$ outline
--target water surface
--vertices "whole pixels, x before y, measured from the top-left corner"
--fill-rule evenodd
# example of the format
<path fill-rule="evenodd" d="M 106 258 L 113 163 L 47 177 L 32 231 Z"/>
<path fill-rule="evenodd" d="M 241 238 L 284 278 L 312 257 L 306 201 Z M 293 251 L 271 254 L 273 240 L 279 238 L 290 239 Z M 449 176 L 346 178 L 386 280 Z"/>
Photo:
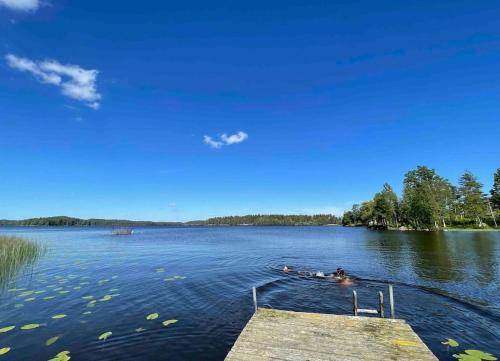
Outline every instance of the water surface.
<path fill-rule="evenodd" d="M 47 243 L 48 252 L 36 265 L 17 277 L 0 296 L 0 328 L 15 325 L 14 330 L 0 334 L 0 348 L 10 346 L 12 351 L 0 357 L 6 360 L 46 360 L 67 349 L 75 360 L 222 360 L 252 314 L 251 287 L 258 286 L 259 305 L 266 307 L 302 311 L 350 314 L 352 289 L 357 289 L 361 307 L 376 307 L 378 290 L 386 292 L 388 283 L 394 283 L 397 317 L 406 319 L 436 355 L 443 360 L 454 359 L 440 342 L 449 337 L 458 340 L 464 348 L 474 348 L 500 355 L 500 232 L 403 233 L 397 232 L 373 232 L 360 228 L 324 227 L 187 227 L 183 228 L 136 228 L 133 236 L 111 236 L 111 228 L 1 228 L 0 234 L 26 236 Z M 344 287 L 329 281 L 310 279 L 280 272 L 284 264 L 301 270 L 330 272 L 340 265 L 356 278 L 353 288 Z M 40 328 L 24 331 L 20 327 L 31 323 L 42 324 Z M 113 333 L 106 341 L 98 340 L 99 335 L 109 331 Z M 44 344 L 55 335 L 61 337 L 49 347 Z M 162 321 L 174 319 L 179 321 L 164 328 Z M 145 319 L 151 312 L 160 314 L 156 320 Z M 60 319 L 50 318 L 59 314 L 68 315 Z"/>

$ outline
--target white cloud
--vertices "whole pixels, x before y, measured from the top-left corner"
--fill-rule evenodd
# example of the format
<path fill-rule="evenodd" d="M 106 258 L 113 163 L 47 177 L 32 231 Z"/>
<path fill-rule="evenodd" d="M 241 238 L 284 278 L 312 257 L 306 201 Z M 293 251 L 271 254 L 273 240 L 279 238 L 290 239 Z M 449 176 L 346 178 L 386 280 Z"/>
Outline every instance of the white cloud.
<path fill-rule="evenodd" d="M 244 141 L 248 138 L 248 134 L 245 133 L 241 131 L 238 132 L 238 133 L 231 135 L 228 136 L 225 132 L 221 137 L 221 139 L 228 145 L 240 143 Z"/>
<path fill-rule="evenodd" d="M 0 0 L 0 7 L 2 7 L 3 6 L 15 11 L 35 11 L 39 8 L 40 4 L 40 0 Z"/>
<path fill-rule="evenodd" d="M 225 133 L 220 136 L 220 140 L 215 140 L 211 137 L 206 135 L 204 137 L 204 143 L 205 143 L 211 147 L 214 148 L 218 149 L 226 145 L 231 145 L 240 143 L 248 139 L 248 134 L 242 131 L 240 131 L 235 134 L 232 135 L 228 135 Z"/>
<path fill-rule="evenodd" d="M 100 105 L 101 95 L 97 92 L 96 83 L 98 72 L 97 70 L 86 70 L 76 65 L 68 64 L 64 65 L 54 60 L 46 60 L 36 62 L 26 58 L 19 57 L 13 54 L 7 54 L 5 57 L 7 64 L 14 69 L 25 72 L 29 72 L 41 83 L 54 85 L 61 88 L 61 93 L 70 98 L 83 102 L 88 106 L 94 109 L 98 109 Z"/>

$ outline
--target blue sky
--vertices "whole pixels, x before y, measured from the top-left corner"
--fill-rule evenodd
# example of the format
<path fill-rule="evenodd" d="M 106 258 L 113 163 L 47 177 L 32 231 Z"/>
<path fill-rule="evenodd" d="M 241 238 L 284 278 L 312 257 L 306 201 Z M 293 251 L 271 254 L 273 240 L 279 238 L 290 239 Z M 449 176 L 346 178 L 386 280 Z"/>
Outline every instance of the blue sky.
<path fill-rule="evenodd" d="M 490 189 L 494 170 L 500 166 L 500 3 L 496 1 L 211 1 L 137 1 L 0 0 L 0 219 L 55 215 L 162 220 L 186 220 L 226 214 L 338 212 L 370 197 L 387 181 L 400 193 L 405 172 L 423 163 L 454 182 L 468 168 Z"/>

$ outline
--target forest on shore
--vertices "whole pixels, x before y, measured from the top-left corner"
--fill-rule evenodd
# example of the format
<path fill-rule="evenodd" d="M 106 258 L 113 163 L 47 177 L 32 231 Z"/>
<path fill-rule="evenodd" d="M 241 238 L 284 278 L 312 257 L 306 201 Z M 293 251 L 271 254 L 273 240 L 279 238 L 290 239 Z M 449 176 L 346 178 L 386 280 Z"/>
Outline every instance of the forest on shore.
<path fill-rule="evenodd" d="M 341 218 L 331 214 L 303 215 L 286 215 L 274 214 L 269 215 L 259 214 L 257 215 L 235 216 L 217 217 L 207 219 L 207 225 L 320 225 L 341 224 Z"/>
<path fill-rule="evenodd" d="M 465 171 L 458 181 L 458 185 L 454 185 L 448 180 L 438 175 L 435 170 L 424 166 L 418 166 L 417 169 L 411 170 L 405 174 L 403 182 L 403 193 L 400 199 L 389 184 L 385 183 L 382 190 L 374 195 L 373 199 L 362 203 L 353 205 L 351 210 L 344 213 L 341 223 L 346 226 L 353 226 L 362 225 L 378 229 L 396 228 L 418 230 L 442 230 L 450 228 L 483 228 L 496 227 L 500 218 L 500 167 L 493 175 L 493 186 L 489 194 L 483 193 L 483 186 L 470 171 Z"/>

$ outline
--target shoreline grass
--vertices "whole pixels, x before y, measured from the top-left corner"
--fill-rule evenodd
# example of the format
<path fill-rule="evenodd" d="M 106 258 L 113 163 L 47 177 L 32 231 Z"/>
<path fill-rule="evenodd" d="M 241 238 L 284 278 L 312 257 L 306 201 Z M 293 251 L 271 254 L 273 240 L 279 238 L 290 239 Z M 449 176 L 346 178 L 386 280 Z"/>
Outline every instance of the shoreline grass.
<path fill-rule="evenodd" d="M 15 236 L 0 236 L 0 290 L 5 288 L 12 279 L 14 279 L 19 272 L 29 266 L 32 266 L 46 251 L 46 247 L 43 245 L 35 241 Z"/>

